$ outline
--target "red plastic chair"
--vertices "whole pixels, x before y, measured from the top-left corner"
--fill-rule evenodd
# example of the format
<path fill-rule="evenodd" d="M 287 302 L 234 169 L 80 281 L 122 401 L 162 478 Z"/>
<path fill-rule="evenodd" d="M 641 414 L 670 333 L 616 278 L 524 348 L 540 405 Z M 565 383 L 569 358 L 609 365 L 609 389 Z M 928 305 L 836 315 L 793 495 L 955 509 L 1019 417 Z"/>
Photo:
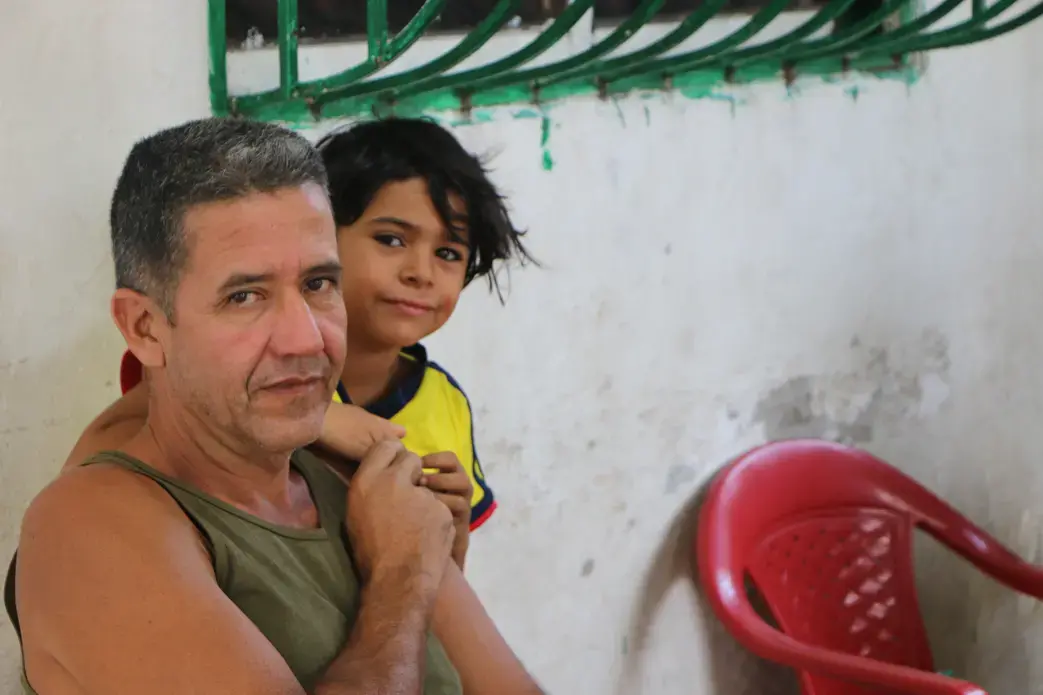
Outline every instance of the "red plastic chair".
<path fill-rule="evenodd" d="M 798 670 L 804 695 L 879 695 L 884 692 L 923 695 L 986 695 L 979 686 L 933 673 L 933 663 L 917 599 L 912 562 L 912 531 L 920 528 L 1000 582 L 1024 594 L 1043 599 L 1043 569 L 1030 566 L 929 491 L 888 464 L 864 452 L 816 439 L 774 442 L 748 452 L 716 475 L 702 508 L 696 543 L 698 570 L 704 590 L 716 615 L 737 640 L 757 655 Z M 748 598 L 746 580 L 752 581 L 779 627 L 772 627 L 756 613 Z"/>

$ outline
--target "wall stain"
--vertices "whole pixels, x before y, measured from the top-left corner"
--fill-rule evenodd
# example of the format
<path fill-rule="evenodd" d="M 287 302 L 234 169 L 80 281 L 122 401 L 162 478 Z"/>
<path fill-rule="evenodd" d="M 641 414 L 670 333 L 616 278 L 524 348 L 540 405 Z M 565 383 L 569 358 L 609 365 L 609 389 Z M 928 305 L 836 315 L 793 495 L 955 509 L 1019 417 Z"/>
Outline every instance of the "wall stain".
<path fill-rule="evenodd" d="M 668 470 L 665 482 L 665 494 L 669 495 L 674 493 L 680 489 L 682 485 L 689 483 L 695 480 L 697 476 L 696 470 L 691 466 L 682 464 L 678 464 L 673 466 Z"/>
<path fill-rule="evenodd" d="M 580 576 L 585 577 L 589 576 L 593 573 L 595 566 L 595 561 L 589 557 L 583 564 L 581 570 Z"/>
<path fill-rule="evenodd" d="M 613 98 L 612 101 L 616 114 L 621 126 L 625 129 L 627 126 L 626 119 L 619 102 L 619 98 Z"/>
<path fill-rule="evenodd" d="M 873 441 L 878 426 L 933 415 L 946 403 L 949 397 L 948 373 L 951 366 L 947 338 L 936 330 L 927 329 L 913 345 L 899 348 L 865 347 L 861 338 L 853 336 L 849 344 L 851 349 L 860 353 L 862 366 L 852 371 L 821 375 L 801 374 L 788 379 L 763 394 L 758 400 L 752 414 L 752 423 L 762 425 L 765 439 L 820 438 L 851 444 L 866 444 Z"/>

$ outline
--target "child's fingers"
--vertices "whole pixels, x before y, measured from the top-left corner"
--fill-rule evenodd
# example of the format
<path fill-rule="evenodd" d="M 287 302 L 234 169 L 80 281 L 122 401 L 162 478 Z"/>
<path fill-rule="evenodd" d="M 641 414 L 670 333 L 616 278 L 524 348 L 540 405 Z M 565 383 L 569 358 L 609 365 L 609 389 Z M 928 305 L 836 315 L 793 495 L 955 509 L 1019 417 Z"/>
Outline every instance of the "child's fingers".
<path fill-rule="evenodd" d="M 442 474 L 447 474 L 456 472 L 463 469 L 456 455 L 451 452 L 440 452 L 423 457 L 423 464 L 425 469 L 434 470 Z"/>
<path fill-rule="evenodd" d="M 429 489 L 437 493 L 448 493 L 469 498 L 472 488 L 469 478 L 463 472 L 456 474 L 445 474 L 425 475 L 423 484 Z"/>
<path fill-rule="evenodd" d="M 396 438 L 400 439 L 405 437 L 406 433 L 405 427 L 399 424 L 388 421 L 382 424 L 383 433 L 384 436 Z"/>

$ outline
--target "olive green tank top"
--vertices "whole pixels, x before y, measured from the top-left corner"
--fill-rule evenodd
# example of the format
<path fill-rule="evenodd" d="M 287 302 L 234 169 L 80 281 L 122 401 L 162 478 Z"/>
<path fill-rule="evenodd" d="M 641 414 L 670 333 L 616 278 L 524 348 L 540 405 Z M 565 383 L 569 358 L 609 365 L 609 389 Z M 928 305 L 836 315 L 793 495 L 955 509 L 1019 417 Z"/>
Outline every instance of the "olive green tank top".
<path fill-rule="evenodd" d="M 200 532 L 209 551 L 219 587 L 258 628 L 283 657 L 305 690 L 310 693 L 347 641 L 359 609 L 359 584 L 344 528 L 347 487 L 322 461 L 307 452 L 296 452 L 290 462 L 306 481 L 318 510 L 320 529 L 301 529 L 274 525 L 192 487 L 173 479 L 120 452 L 102 452 L 82 464 L 112 463 L 152 479 L 171 495 Z M 457 673 L 437 639 L 428 634 L 423 695 L 462 695 L 462 687 Z M 28 695 L 36 695 L 23 677 L 23 688 Z"/>

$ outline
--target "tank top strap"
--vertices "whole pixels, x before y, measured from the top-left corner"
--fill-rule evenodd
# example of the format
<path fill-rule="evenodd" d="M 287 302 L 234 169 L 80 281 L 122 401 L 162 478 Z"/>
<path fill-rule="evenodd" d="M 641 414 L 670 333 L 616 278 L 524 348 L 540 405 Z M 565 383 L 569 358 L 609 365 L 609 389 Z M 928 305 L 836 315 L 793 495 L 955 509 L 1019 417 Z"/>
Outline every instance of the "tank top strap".
<path fill-rule="evenodd" d="M 226 550 L 221 543 L 215 543 L 215 539 L 208 529 L 205 494 L 193 488 L 165 475 L 136 458 L 119 451 L 110 450 L 100 452 L 86 459 L 80 466 L 110 464 L 149 478 L 161 487 L 175 502 L 199 533 L 209 556 L 219 585 L 225 587 L 229 569 L 229 564 Z"/>
<path fill-rule="evenodd" d="M 306 448 L 295 451 L 291 458 L 291 465 L 300 472 L 307 482 L 320 516 L 320 523 L 329 533 L 339 535 L 343 533 L 346 510 L 347 485 L 324 461 Z"/>

